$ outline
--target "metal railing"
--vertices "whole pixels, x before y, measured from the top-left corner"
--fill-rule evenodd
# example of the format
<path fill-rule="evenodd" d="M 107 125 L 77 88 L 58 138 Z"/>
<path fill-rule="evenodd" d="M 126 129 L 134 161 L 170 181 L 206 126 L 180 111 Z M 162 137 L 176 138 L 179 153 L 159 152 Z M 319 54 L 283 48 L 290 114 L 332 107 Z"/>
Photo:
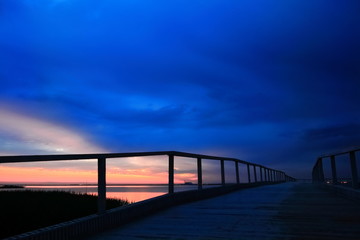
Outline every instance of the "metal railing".
<path fill-rule="evenodd" d="M 323 160 L 328 158 L 331 162 L 331 166 L 332 184 L 338 184 L 337 170 L 336 163 L 336 156 L 343 155 L 348 155 L 349 157 L 348 159 L 350 163 L 351 179 L 353 189 L 354 188 L 359 188 L 358 170 L 356 162 L 356 152 L 360 151 L 360 148 L 359 148 L 348 151 L 345 151 L 332 154 L 328 154 L 318 157 L 318 158 L 313 168 L 312 173 L 312 177 L 313 183 L 325 183 L 325 178 L 324 171 Z"/>
<path fill-rule="evenodd" d="M 175 174 L 174 165 L 175 157 L 182 157 L 193 158 L 197 160 L 197 170 L 198 190 L 202 190 L 203 186 L 203 179 L 202 160 L 206 159 L 209 160 L 216 160 L 220 162 L 221 185 L 226 185 L 225 176 L 225 161 L 229 161 L 235 163 L 236 184 L 240 184 L 239 164 L 245 164 L 247 168 L 247 175 L 248 183 L 251 183 L 251 173 L 250 168 L 253 167 L 253 182 L 260 183 L 275 182 L 295 181 L 295 179 L 287 175 L 282 171 L 273 169 L 260 165 L 233 158 L 220 157 L 207 155 L 196 154 L 174 151 L 161 151 L 157 152 L 143 152 L 121 153 L 97 154 L 81 154 L 59 155 L 32 155 L 10 156 L 0 156 L 0 163 L 11 163 L 28 162 L 49 161 L 74 160 L 80 160 L 97 159 L 98 185 L 98 214 L 102 214 L 106 212 L 106 159 L 114 158 L 142 157 L 168 155 L 168 194 L 174 194 L 174 172 Z"/>

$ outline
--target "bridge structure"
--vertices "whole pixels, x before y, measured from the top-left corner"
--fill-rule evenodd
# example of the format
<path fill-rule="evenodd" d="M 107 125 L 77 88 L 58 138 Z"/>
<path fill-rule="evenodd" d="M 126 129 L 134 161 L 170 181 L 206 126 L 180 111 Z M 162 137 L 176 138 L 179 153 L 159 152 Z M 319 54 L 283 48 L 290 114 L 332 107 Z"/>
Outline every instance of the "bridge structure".
<path fill-rule="evenodd" d="M 0 163 L 92 159 L 98 159 L 98 210 L 97 214 L 15 236 L 10 239 L 140 239 L 360 239 L 360 207 L 358 203 L 360 196 L 357 180 L 356 154 L 360 149 L 355 149 L 350 151 L 322 156 L 317 159 L 313 169 L 313 183 L 299 183 L 284 172 L 261 165 L 237 159 L 173 151 L 155 152 L 99 154 L 21 156 L 0 156 Z M 158 156 L 163 155 L 168 156 L 168 194 L 114 209 L 105 211 L 106 187 L 106 159 L 113 158 L 148 156 Z M 197 170 L 197 190 L 182 192 L 174 192 L 174 162 L 177 157 L 185 157 L 195 159 Z M 203 188 L 202 163 L 204 159 L 220 161 L 220 172 L 221 186 L 214 188 Z M 335 157 L 344 154 L 349 156 L 352 187 L 344 186 L 337 180 Z M 236 179 L 235 183 L 226 183 L 225 161 L 233 162 Z M 330 183 L 324 173 L 324 162 L 325 158 L 330 158 L 332 169 L 332 180 Z M 238 171 L 241 163 L 247 168 L 247 176 L 241 176 Z M 247 183 L 241 182 L 239 178 L 247 178 Z"/>

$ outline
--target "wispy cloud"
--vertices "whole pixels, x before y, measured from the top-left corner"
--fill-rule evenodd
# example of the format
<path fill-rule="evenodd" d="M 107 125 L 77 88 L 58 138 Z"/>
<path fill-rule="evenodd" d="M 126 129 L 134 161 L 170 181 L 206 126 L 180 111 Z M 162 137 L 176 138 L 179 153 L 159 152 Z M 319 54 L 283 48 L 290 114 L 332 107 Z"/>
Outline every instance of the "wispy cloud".
<path fill-rule="evenodd" d="M 106 152 L 104 148 L 94 145 L 74 129 L 61 125 L 61 122 L 57 123 L 48 122 L 48 121 L 33 117 L 2 107 L 0 110 L 0 139 L 3 144 L 2 151 L 7 152 L 11 152 L 14 154 L 49 153 L 83 153 Z"/>

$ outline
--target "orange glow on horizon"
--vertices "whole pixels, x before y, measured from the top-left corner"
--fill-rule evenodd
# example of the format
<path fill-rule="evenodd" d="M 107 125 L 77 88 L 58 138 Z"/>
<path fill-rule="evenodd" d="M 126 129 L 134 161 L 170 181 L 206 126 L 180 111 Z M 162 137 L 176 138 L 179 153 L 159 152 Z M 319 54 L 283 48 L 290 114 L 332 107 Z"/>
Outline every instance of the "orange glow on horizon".
<path fill-rule="evenodd" d="M 54 169 L 35 167 L 22 167 L 0 166 L 0 182 L 37 183 L 53 183 L 57 182 L 62 183 L 97 183 L 97 170 L 87 170 L 89 171 L 82 170 L 60 169 Z M 106 177 L 108 183 L 133 184 L 164 184 L 168 182 L 168 172 L 153 172 L 149 169 L 129 169 L 127 170 L 115 168 L 111 168 L 107 170 Z M 175 178 L 174 182 L 177 184 L 181 184 L 185 181 L 196 181 L 196 175 L 189 173 L 183 173 L 179 174 L 175 174 Z"/>
<path fill-rule="evenodd" d="M 97 173 L 92 171 L 81 171 L 59 170 L 50 169 L 35 167 L 28 167 L 26 168 L 18 167 L 0 166 L 1 182 L 65 182 L 63 183 L 72 182 L 97 182 Z"/>

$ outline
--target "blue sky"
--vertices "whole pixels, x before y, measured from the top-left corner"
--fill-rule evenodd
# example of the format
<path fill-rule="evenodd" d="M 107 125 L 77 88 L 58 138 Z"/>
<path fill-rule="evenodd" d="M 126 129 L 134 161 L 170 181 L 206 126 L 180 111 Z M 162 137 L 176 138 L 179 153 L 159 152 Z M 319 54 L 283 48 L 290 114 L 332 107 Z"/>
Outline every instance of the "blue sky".
<path fill-rule="evenodd" d="M 227 1 L 203 0 L 183 1 L 47 0 L 0 0 L 0 154 L 31 154 L 101 152 L 118 152 L 174 150 L 234 157 L 280 169 L 296 177 L 308 177 L 316 157 L 321 154 L 358 146 L 360 141 L 360 2 L 356 0 L 342 1 L 329 0 Z"/>

